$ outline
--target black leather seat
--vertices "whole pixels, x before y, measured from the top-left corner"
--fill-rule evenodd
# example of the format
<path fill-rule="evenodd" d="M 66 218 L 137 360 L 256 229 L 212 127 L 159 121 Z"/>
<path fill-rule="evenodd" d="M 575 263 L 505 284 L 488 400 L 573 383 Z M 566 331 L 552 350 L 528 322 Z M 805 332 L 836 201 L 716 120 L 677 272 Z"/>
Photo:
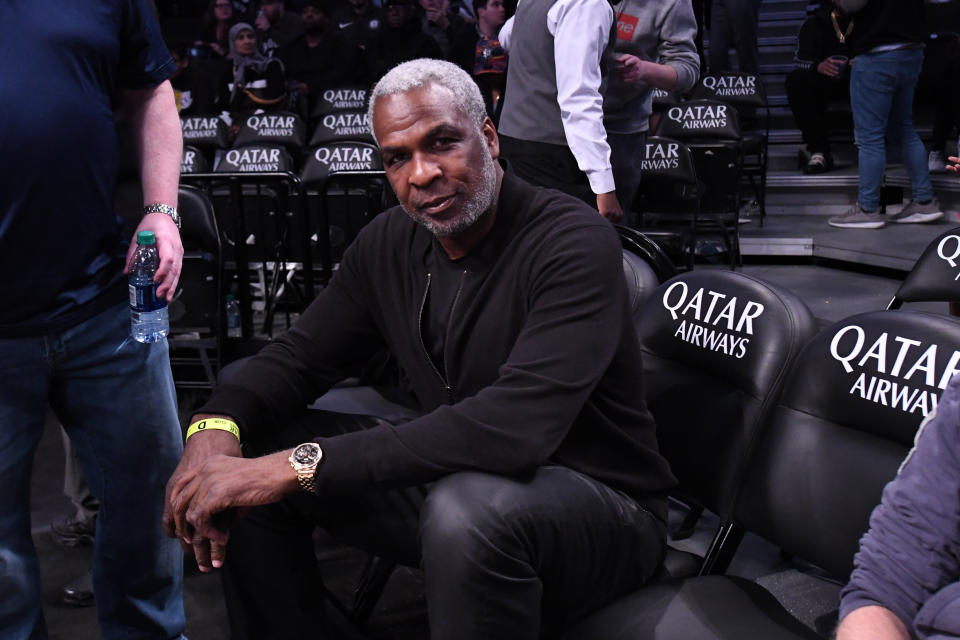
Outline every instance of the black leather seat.
<path fill-rule="evenodd" d="M 941 234 L 929 244 L 901 285 L 888 305 L 888 309 L 899 309 L 904 302 L 935 301 L 960 302 L 960 228 L 955 228 Z"/>
<path fill-rule="evenodd" d="M 842 581 L 848 576 L 859 540 L 886 483 L 892 479 L 911 446 L 922 417 L 931 410 L 953 370 L 960 337 L 960 320 L 936 314 L 880 311 L 857 315 L 828 327 L 809 343 L 797 359 L 780 402 L 756 442 L 734 510 L 734 522 L 780 546 L 785 552 L 810 561 Z M 758 585 L 739 578 L 714 575 L 667 582 L 639 589 L 584 620 L 567 634 L 567 640 L 605 638 L 657 640 L 739 640 L 747 638 L 799 639 L 820 637 L 794 618 Z"/>
<path fill-rule="evenodd" d="M 661 451 L 680 482 L 678 496 L 690 504 L 712 510 L 729 528 L 734 496 L 749 450 L 777 400 L 789 366 L 816 330 L 815 321 L 805 304 L 793 294 L 761 280 L 732 271 L 700 270 L 683 274 L 660 286 L 646 302 L 636 323 L 644 359 L 644 386 L 647 403 L 656 420 Z M 710 552 L 703 570 L 708 571 L 714 555 Z"/>

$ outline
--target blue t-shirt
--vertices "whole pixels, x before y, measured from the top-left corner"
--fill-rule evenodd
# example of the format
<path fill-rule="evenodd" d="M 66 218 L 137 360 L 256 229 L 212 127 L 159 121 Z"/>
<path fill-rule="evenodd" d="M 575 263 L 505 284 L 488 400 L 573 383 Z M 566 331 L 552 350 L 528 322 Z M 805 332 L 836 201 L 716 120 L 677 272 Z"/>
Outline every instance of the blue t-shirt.
<path fill-rule="evenodd" d="M 5 0 L 0 19 L 0 239 L 0 337 L 35 336 L 68 328 L 123 300 L 126 285 L 122 270 L 126 247 L 112 206 L 117 170 L 117 143 L 113 109 L 117 104 L 117 89 L 141 89 L 159 85 L 175 68 L 146 0 L 111 0 L 96 2 L 65 2 L 61 0 Z"/>

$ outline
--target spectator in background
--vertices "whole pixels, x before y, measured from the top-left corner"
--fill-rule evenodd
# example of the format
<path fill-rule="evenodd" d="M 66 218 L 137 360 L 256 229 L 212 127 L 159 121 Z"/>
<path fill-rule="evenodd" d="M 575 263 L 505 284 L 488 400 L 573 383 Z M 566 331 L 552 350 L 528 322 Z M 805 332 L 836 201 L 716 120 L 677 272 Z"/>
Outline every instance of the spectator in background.
<path fill-rule="evenodd" d="M 280 48 L 287 45 L 302 34 L 302 24 L 299 16 L 294 13 L 287 12 L 284 0 L 261 0 L 260 9 L 255 19 L 254 23 L 259 40 L 259 48 L 261 53 L 268 58 L 277 54 Z"/>
<path fill-rule="evenodd" d="M 609 148 L 603 123 L 602 74 L 614 23 L 614 12 L 608 0 L 525 0 L 519 3 L 516 15 L 501 28 L 500 40 L 510 55 L 504 99 L 499 125 L 501 151 L 517 175 L 536 185 L 559 189 L 596 206 L 601 215 L 617 222 L 623 216 L 616 194 Z"/>
<path fill-rule="evenodd" d="M 451 8 L 449 0 L 419 0 L 423 14 L 422 21 L 422 31 L 436 41 L 441 50 L 443 58 L 456 64 L 469 73 L 473 72 L 476 37 L 476 32 L 472 24 L 468 23 L 457 11 Z"/>
<path fill-rule="evenodd" d="M 473 10 L 477 17 L 476 30 L 478 37 L 475 48 L 474 64 L 472 74 L 481 91 L 489 115 L 496 123 L 499 118 L 493 118 L 505 85 L 508 57 L 498 38 L 499 31 L 506 19 L 503 0 L 473 0 Z"/>
<path fill-rule="evenodd" d="M 855 34 L 855 22 L 836 2 L 825 2 L 801 26 L 794 58 L 796 66 L 786 77 L 786 90 L 789 104 L 810 157 L 803 171 L 806 174 L 819 174 L 831 170 L 834 164 L 827 132 L 826 109 L 829 101 L 838 99 L 849 100 L 849 59 L 851 52 L 850 43 Z"/>
<path fill-rule="evenodd" d="M 897 223 L 920 223 L 936 221 L 944 216 L 934 195 L 929 175 L 927 152 L 913 126 L 912 115 L 914 90 L 921 70 L 926 32 L 923 15 L 923 0 L 839 0 L 841 7 L 852 14 L 858 34 L 851 47 L 854 60 L 851 69 L 850 92 L 858 154 L 859 186 L 857 203 L 846 213 L 829 219 L 827 223 L 834 227 L 872 229 L 882 228 L 888 220 Z M 884 217 L 880 211 L 880 191 L 886 168 L 886 136 L 899 144 L 911 183 L 912 199 L 900 212 Z"/>
<path fill-rule="evenodd" d="M 420 19 L 417 15 L 413 0 L 384 0 L 385 24 L 365 52 L 366 68 L 371 82 L 378 80 L 390 69 L 403 62 L 419 58 L 443 58 L 442 51 L 434 39 L 422 31 Z"/>
<path fill-rule="evenodd" d="M 709 69 L 711 73 L 719 73 L 732 70 L 729 53 L 731 47 L 736 49 L 739 71 L 755 74 L 759 73 L 758 28 L 759 13 L 762 0 L 713 0 L 711 7 L 710 41 L 708 51 Z"/>
<path fill-rule="evenodd" d="M 195 42 L 195 46 L 201 46 L 205 47 L 216 56 L 222 57 L 228 54 L 230 48 L 229 41 L 229 29 L 238 21 L 231 0 L 211 0 L 203 17 L 203 26 L 200 39 Z"/>
<path fill-rule="evenodd" d="M 282 49 L 279 55 L 286 68 L 289 88 L 306 97 L 308 105 L 312 106 L 313 100 L 324 88 L 346 84 L 357 79 L 357 68 L 360 63 L 358 49 L 344 39 L 339 31 L 331 26 L 326 3 L 320 0 L 307 0 L 302 3 L 301 16 L 304 34 Z"/>
<path fill-rule="evenodd" d="M 924 63 L 918 83 L 917 91 L 920 101 L 925 100 L 934 105 L 934 121 L 929 143 L 928 168 L 931 173 L 942 173 L 946 171 L 946 142 L 955 126 L 960 123 L 960 116 L 957 112 L 957 106 L 960 101 L 960 39 L 954 34 L 941 34 L 934 38 L 927 39 L 924 55 Z"/>
<path fill-rule="evenodd" d="M 960 465 L 960 376 L 954 375 L 943 394 L 941 401 L 920 427 L 913 448 L 898 471 L 897 477 L 884 488 L 881 502 L 871 514 L 869 529 L 861 540 L 850 579 L 841 594 L 837 640 L 943 640 L 960 637 Z"/>
<path fill-rule="evenodd" d="M 618 201 L 630 224 L 631 207 L 640 184 L 643 151 L 653 109 L 653 88 L 681 92 L 689 90 L 697 81 L 700 69 L 699 55 L 695 43 L 697 24 L 690 0 L 662 0 L 653 4 L 642 0 L 621 0 L 613 6 L 617 17 L 614 59 L 604 95 L 604 124 L 611 153 L 611 160 Z"/>
<path fill-rule="evenodd" d="M 257 46 L 257 37 L 252 26 L 246 23 L 238 23 L 231 28 L 230 35 L 231 57 L 233 62 L 229 77 L 221 81 L 221 91 L 219 101 L 222 109 L 229 112 L 232 117 L 258 109 L 271 110 L 279 110 L 285 106 L 286 86 L 284 67 L 279 58 L 270 58 L 261 53 Z"/>
<path fill-rule="evenodd" d="M 382 27 L 383 21 L 383 12 L 369 0 L 348 0 L 348 5 L 334 12 L 332 19 L 336 29 L 340 31 L 346 41 L 363 50 L 367 49 L 370 42 L 376 38 Z"/>
<path fill-rule="evenodd" d="M 207 114 L 214 112 L 215 90 L 215 76 L 211 78 L 209 73 L 202 73 L 195 67 L 187 53 L 186 47 L 182 44 L 176 44 L 170 47 L 171 56 L 176 64 L 176 69 L 169 78 L 173 89 L 178 111 L 182 115 Z M 217 66 L 224 62 L 218 61 Z"/>

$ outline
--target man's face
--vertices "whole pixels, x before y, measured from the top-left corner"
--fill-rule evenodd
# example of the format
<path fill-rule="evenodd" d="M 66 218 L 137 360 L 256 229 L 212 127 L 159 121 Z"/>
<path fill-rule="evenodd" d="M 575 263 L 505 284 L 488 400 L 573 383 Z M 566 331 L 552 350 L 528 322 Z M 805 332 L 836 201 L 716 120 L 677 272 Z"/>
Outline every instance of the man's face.
<path fill-rule="evenodd" d="M 250 30 L 244 29 L 237 34 L 234 42 L 237 53 L 241 55 L 251 55 L 255 52 L 257 43 L 254 33 Z"/>
<path fill-rule="evenodd" d="M 408 92 L 378 98 L 372 125 L 380 145 L 387 177 L 401 204 L 410 217 L 439 237 L 455 236 L 471 228 L 495 201 L 498 176 L 494 160 L 499 156 L 499 144 L 493 124 L 488 117 L 481 130 L 458 105 L 451 91 L 433 82 Z"/>
<path fill-rule="evenodd" d="M 322 33 L 330 21 L 324 11 L 314 6 L 305 6 L 301 13 L 302 24 L 305 32 L 312 34 Z"/>
<path fill-rule="evenodd" d="M 271 23 L 275 23 L 283 17 L 285 11 L 283 0 L 263 0 L 261 3 L 261 8 L 265 16 Z"/>
<path fill-rule="evenodd" d="M 387 23 L 392 28 L 399 28 L 406 24 L 413 13 L 413 5 L 404 1 L 392 0 L 384 4 L 384 11 Z"/>
<path fill-rule="evenodd" d="M 478 9 L 478 21 L 489 29 L 499 29 L 504 23 L 506 18 L 503 0 L 489 0 L 485 8 Z"/>
<path fill-rule="evenodd" d="M 422 8 L 426 11 L 430 11 L 432 10 L 437 11 L 443 8 L 443 0 L 420 0 L 420 4 Z"/>

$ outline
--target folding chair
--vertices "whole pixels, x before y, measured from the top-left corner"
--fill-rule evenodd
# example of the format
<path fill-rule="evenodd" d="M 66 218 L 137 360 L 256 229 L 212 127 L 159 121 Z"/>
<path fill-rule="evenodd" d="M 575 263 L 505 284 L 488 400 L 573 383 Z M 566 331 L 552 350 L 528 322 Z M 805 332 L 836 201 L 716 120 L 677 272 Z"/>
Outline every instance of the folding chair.
<path fill-rule="evenodd" d="M 765 203 L 766 176 L 768 165 L 768 144 L 770 128 L 770 110 L 762 80 L 758 75 L 747 73 L 724 72 L 702 76 L 691 96 L 695 99 L 719 100 L 732 105 L 738 110 L 742 127 L 743 175 L 748 181 L 758 203 L 762 224 L 766 214 Z M 762 111 L 762 118 L 757 118 L 757 110 Z"/>

